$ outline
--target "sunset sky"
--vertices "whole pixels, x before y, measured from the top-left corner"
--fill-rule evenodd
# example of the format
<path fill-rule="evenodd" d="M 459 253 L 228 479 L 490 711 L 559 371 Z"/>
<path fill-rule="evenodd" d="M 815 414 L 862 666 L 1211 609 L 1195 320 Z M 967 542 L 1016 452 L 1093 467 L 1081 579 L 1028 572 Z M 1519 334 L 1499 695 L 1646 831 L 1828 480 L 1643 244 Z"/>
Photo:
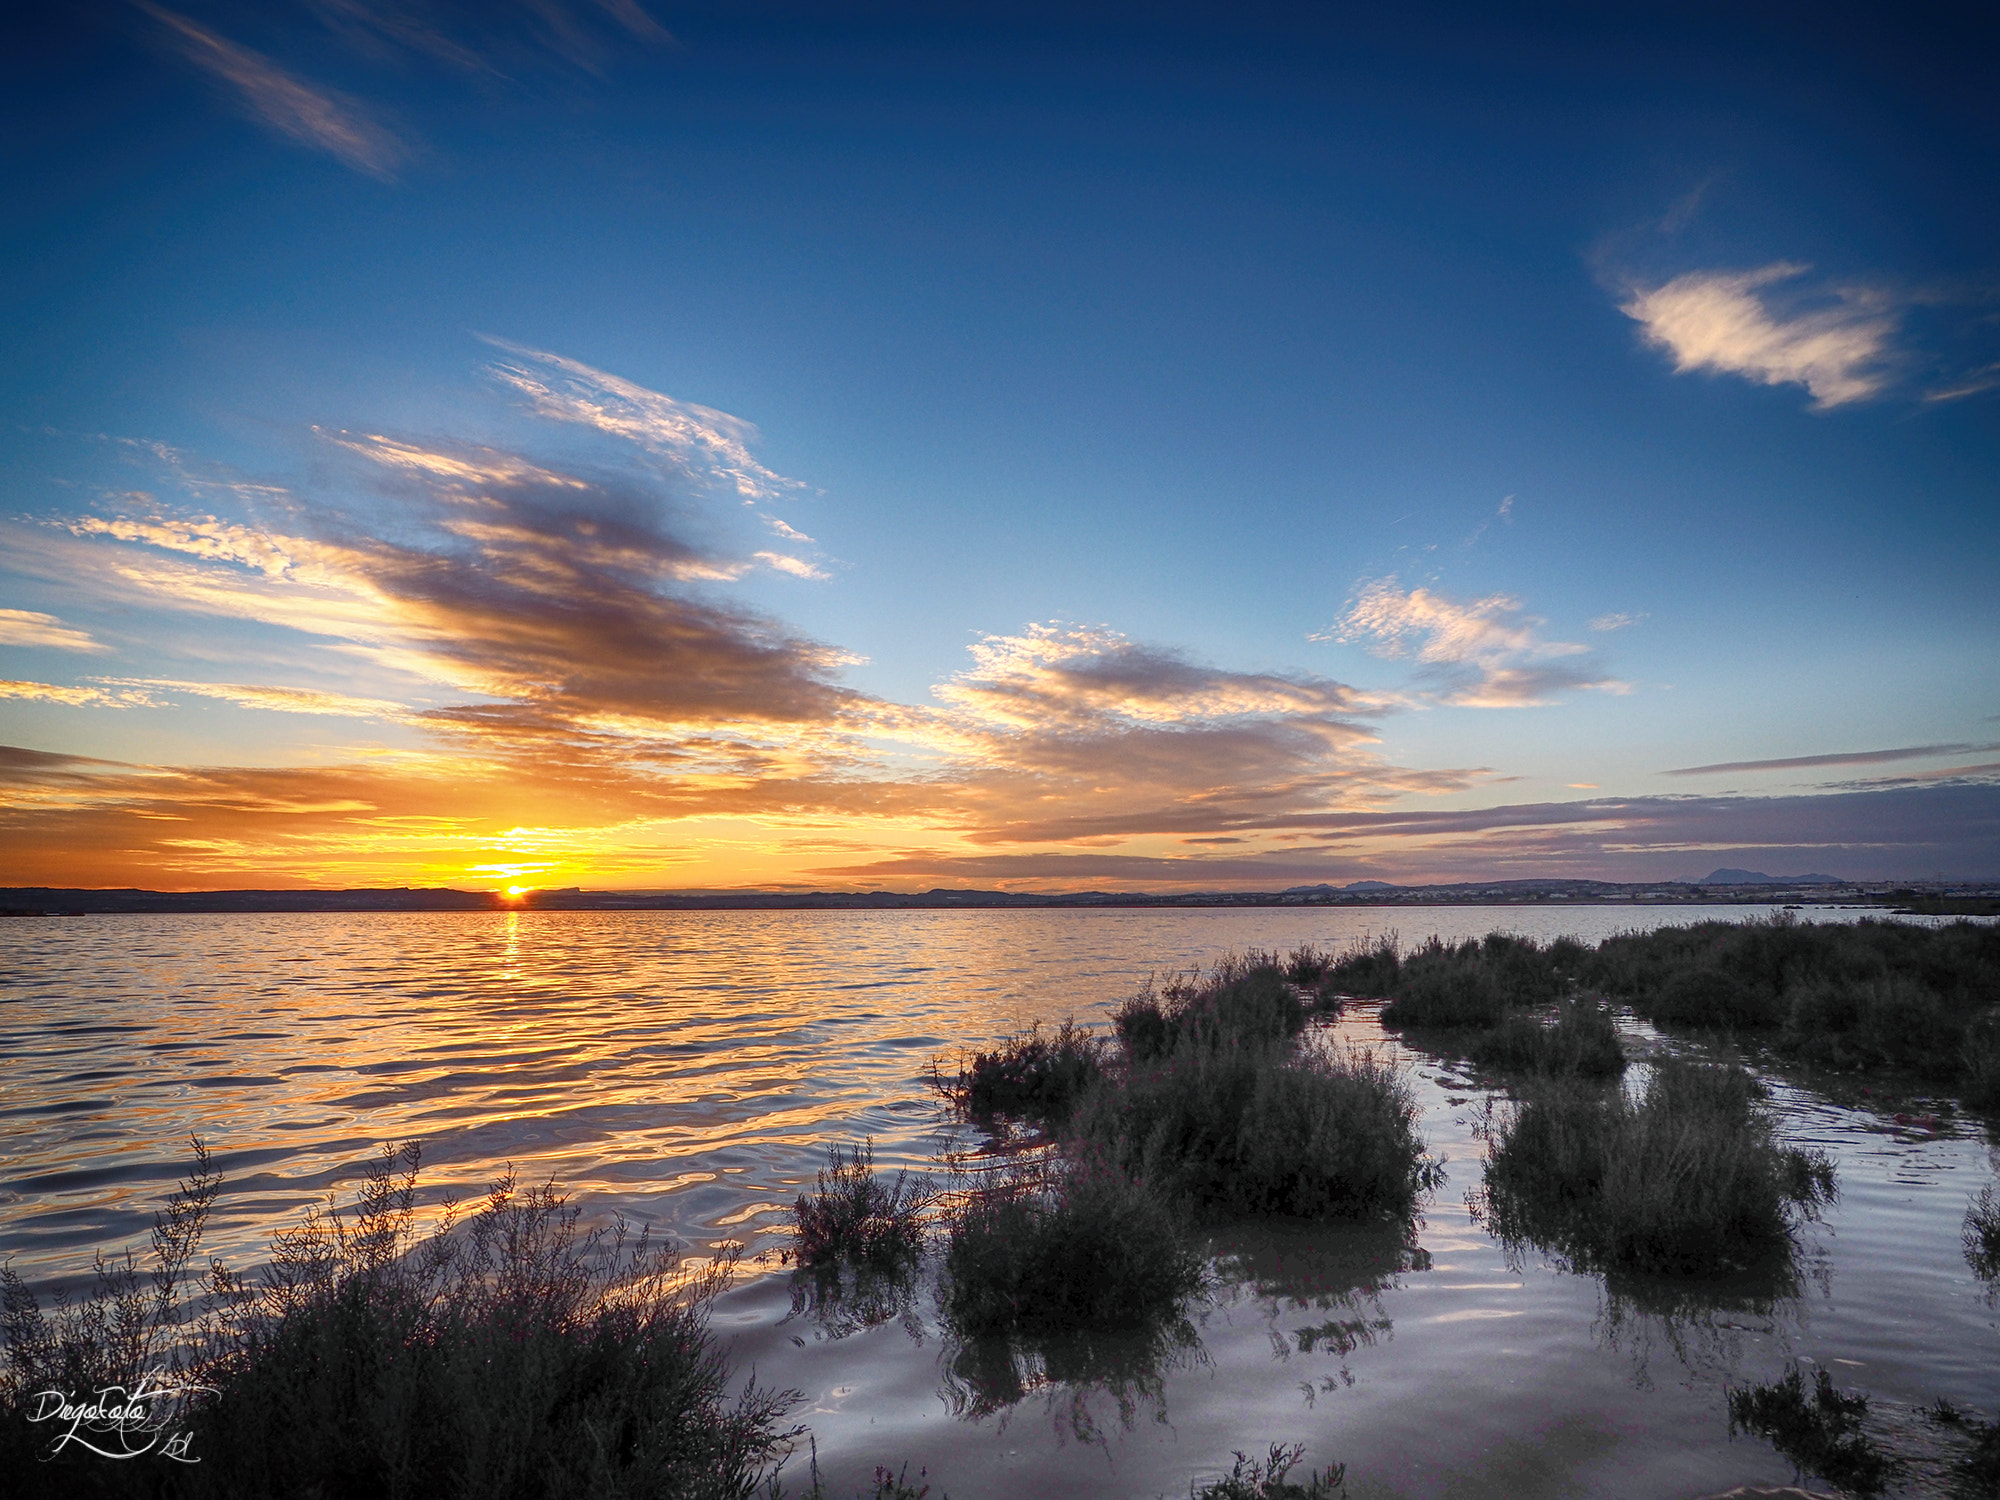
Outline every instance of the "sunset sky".
<path fill-rule="evenodd" d="M 1719 865 L 1869 878 L 2000 877 L 2000 97 L 1976 6 L 1405 7 L 678 4 L 648 0 L 84 0 L 2 22 L 7 217 L 0 448 L 0 729 L 6 885 L 1204 888 L 1555 876 L 1692 879 Z"/>

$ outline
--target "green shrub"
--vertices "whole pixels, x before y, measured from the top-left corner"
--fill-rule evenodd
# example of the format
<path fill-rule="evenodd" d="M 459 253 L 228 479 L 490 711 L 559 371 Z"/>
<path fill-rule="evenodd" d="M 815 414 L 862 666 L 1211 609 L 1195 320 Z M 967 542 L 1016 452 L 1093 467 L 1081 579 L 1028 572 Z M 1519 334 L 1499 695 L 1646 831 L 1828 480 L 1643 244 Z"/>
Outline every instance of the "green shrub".
<path fill-rule="evenodd" d="M 1293 1056 L 1252 1047 L 1188 1048 L 1131 1071 L 1087 1097 L 1073 1124 L 1076 1141 L 1129 1176 L 1144 1178 L 1176 1200 L 1207 1216 L 1258 1214 L 1361 1217 L 1408 1210 L 1417 1195 L 1439 1181 L 1439 1168 L 1425 1157 L 1415 1127 L 1418 1107 L 1396 1070 L 1365 1053 Z"/>
<path fill-rule="evenodd" d="M 1728 1391 L 1731 1435 L 1741 1428 L 1764 1437 L 1800 1470 L 1817 1474 L 1842 1489 L 1858 1495 L 1877 1495 L 1893 1477 L 1900 1466 L 1869 1439 L 1860 1426 L 1868 1408 L 1867 1397 L 1837 1393 L 1825 1369 L 1816 1370 L 1810 1399 L 1799 1366 L 1790 1363 L 1782 1380 L 1765 1385 Z"/>
<path fill-rule="evenodd" d="M 1510 1007 L 1547 1004 L 1561 996 L 1568 982 L 1547 951 L 1527 939 L 1496 933 L 1481 940 L 1469 940 L 1453 945 L 1436 938 L 1403 959 L 1391 987 L 1391 1001 L 1383 1010 L 1383 1023 L 1396 1027 L 1485 1029 L 1502 1023 Z"/>
<path fill-rule="evenodd" d="M 1122 1005 L 1113 1015 L 1117 1035 L 1129 1059 L 1142 1063 L 1188 1048 L 1278 1045 L 1298 1033 L 1305 1025 L 1309 1009 L 1274 957 L 1254 954 L 1224 959 L 1206 974 L 1191 975 L 1155 992 L 1151 986 Z"/>
<path fill-rule="evenodd" d="M 1609 1007 L 1587 1000 L 1559 1001 L 1552 1021 L 1520 1012 L 1509 1014 L 1500 1025 L 1476 1037 L 1469 1050 L 1473 1060 L 1484 1065 L 1518 1069 L 1540 1074 L 1605 1078 L 1617 1076 L 1627 1066 L 1624 1052 Z"/>
<path fill-rule="evenodd" d="M 1345 1464 L 1337 1464 L 1326 1470 L 1309 1472 L 1303 1483 L 1286 1477 L 1303 1459 L 1304 1445 L 1272 1445 L 1261 1464 L 1237 1450 L 1230 1474 L 1198 1489 L 1190 1487 L 1191 1500 L 1333 1500 L 1344 1495 Z"/>
<path fill-rule="evenodd" d="M 1507 1238 L 1533 1240 L 1594 1269 L 1618 1268 L 1676 1275 L 1701 1274 L 1748 1266 L 1790 1253 L 1794 1225 L 1833 1197 L 1833 1169 L 1823 1155 L 1779 1147 L 1756 1081 L 1739 1068 L 1666 1061 L 1656 1065 L 1643 1097 L 1635 1104 L 1621 1089 L 1601 1090 L 1576 1082 L 1553 1082 L 1530 1094 L 1495 1131 L 1486 1180 L 1496 1228 Z"/>
<path fill-rule="evenodd" d="M 828 1166 L 818 1171 L 815 1192 L 798 1196 L 794 1208 L 797 1259 L 805 1267 L 842 1261 L 883 1271 L 913 1262 L 922 1254 L 922 1215 L 933 1199 L 923 1180 L 912 1182 L 903 1170 L 890 1183 L 874 1173 L 871 1138 L 846 1155 L 836 1143 L 828 1146 Z"/>
<path fill-rule="evenodd" d="M 476 1213 L 421 1239 L 412 1232 L 417 1154 L 414 1142 L 372 1166 L 351 1216 L 323 1210 L 273 1241 L 270 1264 L 253 1282 L 216 1267 L 203 1321 L 193 1325 L 163 1307 L 155 1327 L 179 1335 L 167 1367 L 210 1391 L 188 1410 L 192 1464 L 172 1466 L 171 1488 L 183 1496 L 289 1494 L 733 1497 L 746 1495 L 789 1437 L 777 1424 L 797 1395 L 746 1388 L 733 1403 L 724 1399 L 728 1373 L 705 1328 L 705 1306 L 727 1280 L 727 1265 L 691 1279 L 645 1235 L 578 1233 L 578 1213 L 553 1186 L 518 1191 L 511 1173 L 496 1183 Z M 29 1290 L 8 1272 L 5 1426 L 11 1437 L 29 1429 L 18 1413 L 26 1394 L 87 1371 L 111 1371 L 128 1386 L 141 1372 L 123 1368 L 117 1309 L 72 1304 L 46 1319 Z M 163 1480 L 157 1462 L 109 1463 L 72 1451 L 52 1463 L 18 1466 L 17 1477 L 44 1493 L 152 1494 Z M 204 1155 L 181 1198 L 180 1241 L 169 1206 L 167 1255 L 191 1254 L 212 1188 Z"/>
<path fill-rule="evenodd" d="M 1993 1184 L 1987 1184 L 1969 1205 L 1963 1223 L 1963 1244 L 1966 1261 L 1981 1280 L 1990 1281 L 2000 1280 L 2000 1197 Z"/>
<path fill-rule="evenodd" d="M 1068 1116 L 1078 1098 L 1102 1073 L 1105 1041 L 1069 1017 L 1051 1034 L 1044 1034 L 1038 1021 L 1025 1033 L 1007 1038 L 993 1051 L 975 1053 L 953 1079 L 946 1080 L 932 1064 L 932 1086 L 968 1118 L 988 1123 L 1003 1115 L 1045 1126 L 1059 1126 Z"/>
<path fill-rule="evenodd" d="M 1202 1257 L 1183 1231 L 1180 1217 L 1143 1184 L 1097 1163 L 1052 1158 L 1016 1165 L 998 1181 L 971 1192 L 952 1216 L 944 1263 L 943 1307 L 956 1332 L 965 1337 L 1127 1327 L 1173 1317 L 1203 1283 Z"/>
<path fill-rule="evenodd" d="M 1358 942 L 1340 955 L 1322 977 L 1323 986 L 1334 992 L 1373 998 L 1386 997 L 1392 993 L 1399 975 L 1401 962 L 1396 938 L 1387 935 L 1372 943 Z"/>

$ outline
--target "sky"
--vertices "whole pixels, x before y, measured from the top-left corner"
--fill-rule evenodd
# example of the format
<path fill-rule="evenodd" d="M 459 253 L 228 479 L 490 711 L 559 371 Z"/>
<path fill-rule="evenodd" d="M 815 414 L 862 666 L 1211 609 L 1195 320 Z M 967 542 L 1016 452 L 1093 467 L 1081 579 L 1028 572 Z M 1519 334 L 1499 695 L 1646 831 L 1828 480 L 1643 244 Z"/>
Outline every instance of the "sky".
<path fill-rule="evenodd" d="M 57 886 L 1188 890 L 1533 878 L 1694 879 L 1719 866 L 1864 879 L 2000 879 L 2000 111 L 1976 6 L 1668 5 L 1626 7 L 672 3 L 650 0 L 81 0 L 3 21 L 0 270 L 0 883 Z"/>

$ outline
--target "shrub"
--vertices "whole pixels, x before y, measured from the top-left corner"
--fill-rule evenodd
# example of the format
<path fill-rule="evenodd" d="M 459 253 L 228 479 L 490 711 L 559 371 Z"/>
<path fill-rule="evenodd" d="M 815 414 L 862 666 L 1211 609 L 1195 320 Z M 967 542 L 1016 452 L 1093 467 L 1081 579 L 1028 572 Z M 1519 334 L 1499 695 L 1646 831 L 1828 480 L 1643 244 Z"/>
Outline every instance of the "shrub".
<path fill-rule="evenodd" d="M 1386 935 L 1372 943 L 1358 942 L 1340 955 L 1322 977 L 1323 986 L 1334 992 L 1369 997 L 1385 997 L 1392 993 L 1400 972 L 1400 959 L 1396 938 Z"/>
<path fill-rule="evenodd" d="M 1077 1140 L 1128 1175 L 1145 1178 L 1175 1199 L 1206 1215 L 1279 1214 L 1356 1217 L 1408 1210 L 1417 1195 L 1439 1181 L 1439 1168 L 1425 1157 L 1415 1127 L 1417 1108 L 1407 1086 L 1393 1068 L 1364 1053 L 1283 1057 L 1258 1048 L 1186 1048 L 1148 1066 L 1135 1066 L 1116 1084 L 1092 1093 L 1073 1124 Z"/>
<path fill-rule="evenodd" d="M 183 1379 L 211 1388 L 188 1412 L 194 1465 L 175 1465 L 172 1482 L 181 1495 L 295 1494 L 742 1497 L 788 1438 L 777 1421 L 797 1396 L 746 1388 L 734 1403 L 724 1401 L 727 1372 L 705 1329 L 705 1305 L 727 1279 L 727 1266 L 691 1279 L 645 1235 L 577 1233 L 578 1213 L 553 1186 L 517 1191 L 511 1172 L 495 1184 L 477 1213 L 419 1240 L 412 1231 L 417 1153 L 414 1142 L 372 1166 L 351 1218 L 325 1210 L 274 1240 L 270 1266 L 253 1283 L 217 1267 L 205 1318 L 171 1363 Z M 116 1329 L 119 1316 L 45 1319 L 30 1292 L 9 1272 L 6 1290 L 10 1361 L 4 1388 L 9 1433 L 24 1429 L 18 1403 L 51 1374 L 44 1361 L 66 1332 Z M 70 1496 L 85 1482 L 105 1493 L 152 1494 L 161 1477 L 141 1462 L 73 1464 L 57 1461 L 18 1467 L 28 1483 Z M 70 1350 L 73 1371 L 113 1369 L 121 1349 Z M 167 1248 L 193 1250 L 200 1224 L 183 1216 L 187 1236 Z M 202 1156 L 190 1202 L 202 1203 Z"/>
<path fill-rule="evenodd" d="M 2000 1493 L 2000 1422 L 1983 1422 L 1940 1398 L 1926 1414 L 1939 1425 L 1957 1428 L 1970 1438 L 1970 1444 L 1953 1465 L 1962 1493 L 1974 1495 L 1991 1495 Z"/>
<path fill-rule="evenodd" d="M 961 1336 L 1056 1333 L 1067 1330 L 1128 1327 L 1174 1317 L 1184 1301 L 1203 1286 L 1202 1257 L 1184 1235 L 1179 1218 L 1145 1185 L 1101 1166 L 1051 1158 L 1012 1167 L 998 1182 L 972 1192 L 952 1216 L 941 1293 L 945 1313 Z"/>
<path fill-rule="evenodd" d="M 933 1086 L 969 1118 L 990 1122 L 997 1116 L 1011 1116 L 1043 1125 L 1061 1125 L 1081 1095 L 1102 1074 L 1104 1041 L 1068 1018 L 1051 1035 L 1043 1033 L 1038 1022 L 1026 1033 L 1008 1038 L 994 1051 L 976 1053 L 952 1081 L 943 1080 L 933 1064 Z"/>
<path fill-rule="evenodd" d="M 1482 940 L 1468 940 L 1452 946 L 1435 937 L 1403 960 L 1391 987 L 1392 1002 L 1383 1009 L 1383 1022 L 1396 1027 L 1487 1028 L 1500 1024 L 1510 1007 L 1546 1004 L 1559 998 L 1568 982 L 1553 960 L 1554 949 L 1545 951 L 1530 939 L 1495 933 Z M 1561 951 L 1570 959 L 1573 943 Z"/>
<path fill-rule="evenodd" d="M 2000 1113 L 2000 1008 L 1989 1009 L 1968 1027 L 1960 1051 L 1961 1072 L 1964 1102 L 1971 1108 Z"/>
<path fill-rule="evenodd" d="M 1801 1470 L 1817 1474 L 1842 1489 L 1865 1496 L 1879 1493 L 1900 1467 L 1893 1458 L 1881 1451 L 1861 1429 L 1868 1405 L 1866 1396 L 1837 1393 L 1825 1369 L 1817 1370 L 1809 1400 L 1800 1368 L 1790 1363 L 1782 1380 L 1765 1385 L 1728 1391 L 1731 1435 L 1740 1428 L 1764 1437 Z"/>
<path fill-rule="evenodd" d="M 2000 1280 L 2000 1195 L 1990 1183 L 1970 1202 L 1963 1223 L 1963 1244 L 1966 1261 L 1980 1279 L 1987 1281 Z"/>
<path fill-rule="evenodd" d="M 1272 1445 L 1264 1462 L 1253 1461 L 1244 1452 L 1236 1451 L 1231 1473 L 1197 1490 L 1190 1486 L 1191 1500 L 1333 1500 L 1344 1495 L 1345 1464 L 1337 1464 L 1326 1470 L 1309 1472 L 1304 1482 L 1292 1481 L 1286 1476 L 1303 1460 L 1304 1445 Z"/>
<path fill-rule="evenodd" d="M 1754 1079 L 1739 1068 L 1666 1061 L 1656 1064 L 1643 1098 L 1635 1103 L 1620 1090 L 1599 1091 L 1577 1082 L 1554 1082 L 1529 1096 L 1496 1130 L 1486 1178 L 1496 1226 L 1506 1238 L 1535 1240 L 1584 1265 L 1672 1274 L 1700 1274 L 1747 1266 L 1790 1253 L 1795 1220 L 1812 1216 L 1834 1194 L 1832 1167 L 1822 1154 L 1779 1147 Z"/>
<path fill-rule="evenodd" d="M 913 1182 L 900 1170 L 890 1184 L 873 1172 L 872 1138 L 847 1155 L 837 1144 L 828 1145 L 828 1166 L 819 1170 L 814 1194 L 798 1196 L 794 1209 L 798 1259 L 802 1265 L 813 1266 L 842 1261 L 886 1271 L 915 1261 L 922 1253 L 921 1215 L 933 1199 L 923 1180 Z"/>
<path fill-rule="evenodd" d="M 1627 1067 L 1624 1052 L 1609 1007 L 1589 1000 L 1559 1001 L 1553 1021 L 1518 1013 L 1508 1015 L 1499 1026 L 1481 1035 L 1470 1046 L 1471 1059 L 1484 1065 L 1519 1069 L 1545 1075 L 1571 1075 L 1600 1078 L 1615 1077 Z"/>
<path fill-rule="evenodd" d="M 1305 1025 L 1308 1010 L 1275 958 L 1254 953 L 1242 958 L 1226 958 L 1205 975 L 1196 974 L 1172 983 L 1156 993 L 1151 986 L 1122 1005 L 1112 1018 L 1128 1059 L 1145 1063 L 1182 1049 L 1278 1045 L 1298 1033 Z"/>

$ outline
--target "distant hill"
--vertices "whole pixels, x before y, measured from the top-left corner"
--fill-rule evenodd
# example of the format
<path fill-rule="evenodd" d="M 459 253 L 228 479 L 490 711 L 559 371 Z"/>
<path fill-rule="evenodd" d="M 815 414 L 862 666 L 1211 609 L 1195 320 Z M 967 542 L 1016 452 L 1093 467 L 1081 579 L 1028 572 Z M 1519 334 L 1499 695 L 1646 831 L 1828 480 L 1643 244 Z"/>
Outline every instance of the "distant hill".
<path fill-rule="evenodd" d="M 1773 876 L 1763 873 L 1731 868 L 1719 868 L 1695 883 L 1699 885 L 1776 885 L 1793 886 L 1846 884 L 1840 878 L 1822 874 L 1807 874 L 1795 876 Z"/>

